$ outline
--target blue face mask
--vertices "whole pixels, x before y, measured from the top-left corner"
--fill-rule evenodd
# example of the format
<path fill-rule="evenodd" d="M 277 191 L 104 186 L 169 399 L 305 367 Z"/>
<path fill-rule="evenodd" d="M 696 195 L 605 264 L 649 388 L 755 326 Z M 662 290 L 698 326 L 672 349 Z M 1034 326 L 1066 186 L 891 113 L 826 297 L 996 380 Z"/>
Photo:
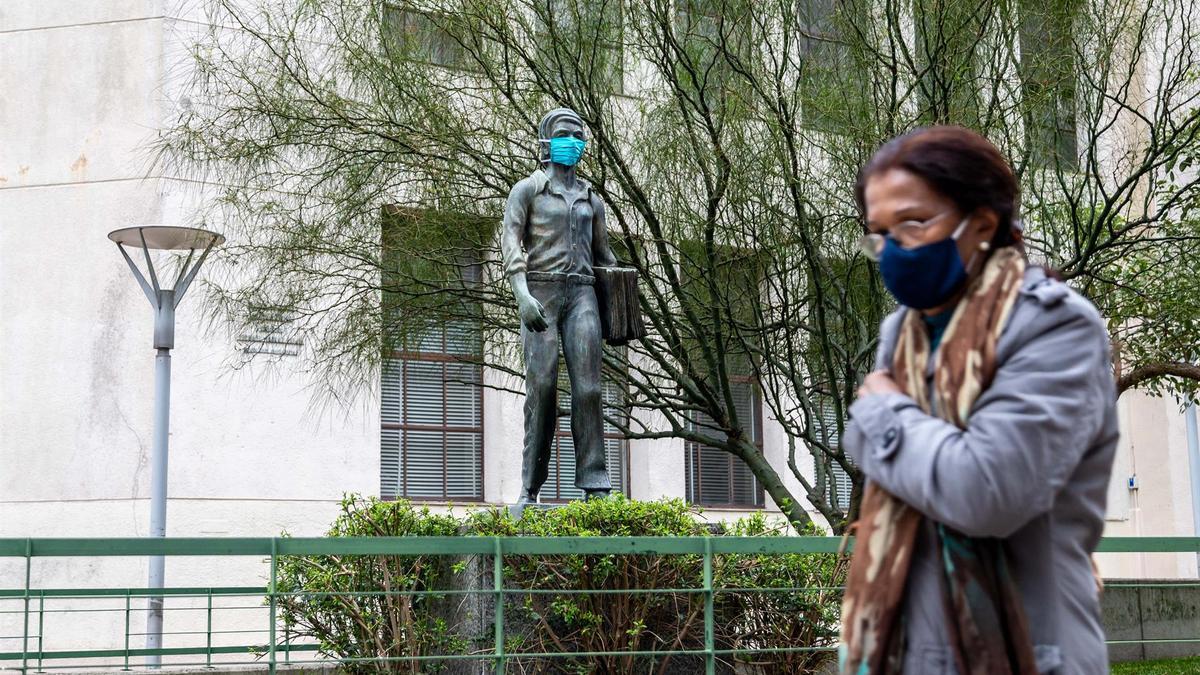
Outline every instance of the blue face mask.
<path fill-rule="evenodd" d="M 962 221 L 951 237 L 929 244 L 906 250 L 891 237 L 887 238 L 879 259 L 880 272 L 887 290 L 903 305 L 915 309 L 930 309 L 948 302 L 965 284 L 968 274 L 959 254 L 956 240 L 970 218 Z"/>
<path fill-rule="evenodd" d="M 568 166 L 573 166 L 578 163 L 586 146 L 586 141 L 572 137 L 556 137 L 549 140 L 550 148 L 550 158 L 552 162 Z"/>

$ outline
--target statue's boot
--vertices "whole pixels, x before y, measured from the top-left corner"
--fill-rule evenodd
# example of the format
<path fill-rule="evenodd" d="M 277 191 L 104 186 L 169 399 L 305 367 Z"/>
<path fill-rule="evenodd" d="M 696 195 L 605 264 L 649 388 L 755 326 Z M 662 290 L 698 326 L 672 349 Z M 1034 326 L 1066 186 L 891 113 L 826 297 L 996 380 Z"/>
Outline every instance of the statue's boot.
<path fill-rule="evenodd" d="M 515 505 L 510 505 L 509 510 L 510 516 L 515 520 L 520 520 L 525 509 L 530 506 L 538 504 L 536 495 L 532 496 L 524 492 Z"/>

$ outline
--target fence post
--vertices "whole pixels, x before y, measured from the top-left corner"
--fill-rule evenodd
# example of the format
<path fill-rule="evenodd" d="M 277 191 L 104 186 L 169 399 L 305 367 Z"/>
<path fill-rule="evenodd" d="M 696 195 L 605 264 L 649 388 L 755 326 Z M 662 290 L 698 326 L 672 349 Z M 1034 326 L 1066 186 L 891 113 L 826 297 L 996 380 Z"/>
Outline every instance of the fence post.
<path fill-rule="evenodd" d="M 276 632 L 276 593 L 277 571 L 277 538 L 271 538 L 271 546 L 269 599 L 270 609 L 269 646 L 269 673 L 274 674 L 277 666 L 275 650 Z"/>
<path fill-rule="evenodd" d="M 25 560 L 26 564 L 24 587 L 24 620 L 22 654 L 22 664 L 21 671 L 23 675 L 27 672 L 29 625 L 30 596 L 31 574 L 32 544 L 32 540 L 27 537 L 26 542 Z"/>
<path fill-rule="evenodd" d="M 211 587 L 207 589 L 207 601 L 206 656 L 206 667 L 212 668 L 212 615 L 213 611 L 212 598 L 212 590 Z"/>
<path fill-rule="evenodd" d="M 38 635 L 38 661 L 37 672 L 43 672 L 44 630 L 44 588 L 39 591 L 39 612 Z"/>
<path fill-rule="evenodd" d="M 125 667 L 120 670 L 126 670 L 130 669 L 130 590 L 125 589 Z"/>
<path fill-rule="evenodd" d="M 703 567 L 705 612 L 704 617 L 705 665 L 706 675 L 715 675 L 715 664 L 714 611 L 713 575 L 712 564 L 712 541 L 710 537 L 704 537 L 704 563 Z"/>
<path fill-rule="evenodd" d="M 284 647 L 284 656 L 285 664 L 290 664 L 290 635 L 288 631 L 289 624 L 285 616 L 284 623 L 284 633 L 282 638 Z"/>
<path fill-rule="evenodd" d="M 496 675 L 504 675 L 506 667 L 506 657 L 504 649 L 504 607 L 502 539 L 497 536 L 494 540 L 494 568 L 493 572 L 494 592 L 494 631 L 496 664 L 495 671 Z"/>

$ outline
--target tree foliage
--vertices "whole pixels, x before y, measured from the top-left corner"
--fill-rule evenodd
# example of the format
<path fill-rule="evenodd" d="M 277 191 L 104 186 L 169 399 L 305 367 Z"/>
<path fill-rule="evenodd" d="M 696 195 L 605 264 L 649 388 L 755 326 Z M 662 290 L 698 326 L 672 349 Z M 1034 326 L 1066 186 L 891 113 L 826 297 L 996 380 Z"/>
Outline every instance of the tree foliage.
<path fill-rule="evenodd" d="M 1191 3 L 1096 0 L 859 3 L 852 0 L 447 0 L 233 1 L 215 2 L 212 28 L 197 39 L 190 104 L 160 140 L 163 157 L 217 191 L 202 219 L 223 220 L 237 243 L 228 250 L 240 273 L 219 289 L 219 306 L 236 314 L 249 305 L 286 306 L 306 319 L 309 362 L 331 395 L 359 392 L 386 355 L 444 323 L 469 322 L 484 335 L 480 361 L 519 378 L 517 321 L 498 264 L 496 228 L 509 187 L 536 167 L 536 123 L 543 112 L 561 104 L 578 110 L 592 134 L 581 171 L 608 203 L 610 233 L 621 258 L 639 270 L 649 338 L 605 358 L 605 375 L 625 385 L 634 415 L 614 420 L 630 439 L 672 437 L 728 451 L 743 460 L 794 523 L 808 523 L 805 501 L 838 530 L 853 516 L 829 476 L 836 466 L 855 479 L 855 504 L 862 477 L 835 443 L 858 381 L 872 368 L 878 322 L 891 306 L 874 269 L 855 249 L 863 229 L 850 193 L 856 171 L 882 141 L 922 123 L 960 123 L 976 128 L 995 141 L 1019 173 L 1030 256 L 1054 267 L 1107 312 L 1120 353 L 1123 382 L 1183 393 L 1195 392 L 1197 299 L 1197 142 L 1196 29 Z M 735 406 L 737 381 L 750 375 L 787 443 L 787 466 L 767 461 Z"/>

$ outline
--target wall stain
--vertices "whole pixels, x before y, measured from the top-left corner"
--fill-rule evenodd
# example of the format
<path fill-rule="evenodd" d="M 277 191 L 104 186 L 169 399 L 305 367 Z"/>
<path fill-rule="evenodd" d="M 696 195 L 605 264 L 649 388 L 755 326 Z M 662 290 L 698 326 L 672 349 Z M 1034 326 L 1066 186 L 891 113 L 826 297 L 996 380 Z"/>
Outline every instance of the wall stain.
<path fill-rule="evenodd" d="M 129 344 L 131 322 L 111 319 L 125 314 L 132 285 L 121 275 L 112 275 L 101 289 L 97 310 L 97 326 L 101 327 L 91 342 L 89 391 L 86 426 L 91 429 L 107 429 L 110 435 L 104 440 L 117 447 L 128 447 L 131 439 L 136 448 L 136 461 L 129 476 L 130 514 L 135 535 L 142 536 L 145 524 L 138 515 L 138 501 L 142 496 L 142 490 L 150 462 L 149 449 L 146 438 L 140 433 L 127 414 L 121 394 L 136 390 L 130 388 L 130 372 L 119 367 L 123 356 L 122 346 Z"/>
<path fill-rule="evenodd" d="M 81 177 L 86 170 L 88 163 L 88 161 L 85 155 L 81 153 L 80 155 L 70 166 L 71 173 L 76 177 Z"/>
<path fill-rule="evenodd" d="M 131 493 L 129 503 L 135 536 L 143 536 L 142 527 L 144 519 L 139 517 L 138 504 L 141 482 L 149 466 L 149 454 L 145 443 L 141 437 L 118 404 L 116 411 L 121 421 L 136 440 L 137 446 L 137 463 L 133 471 Z"/>

